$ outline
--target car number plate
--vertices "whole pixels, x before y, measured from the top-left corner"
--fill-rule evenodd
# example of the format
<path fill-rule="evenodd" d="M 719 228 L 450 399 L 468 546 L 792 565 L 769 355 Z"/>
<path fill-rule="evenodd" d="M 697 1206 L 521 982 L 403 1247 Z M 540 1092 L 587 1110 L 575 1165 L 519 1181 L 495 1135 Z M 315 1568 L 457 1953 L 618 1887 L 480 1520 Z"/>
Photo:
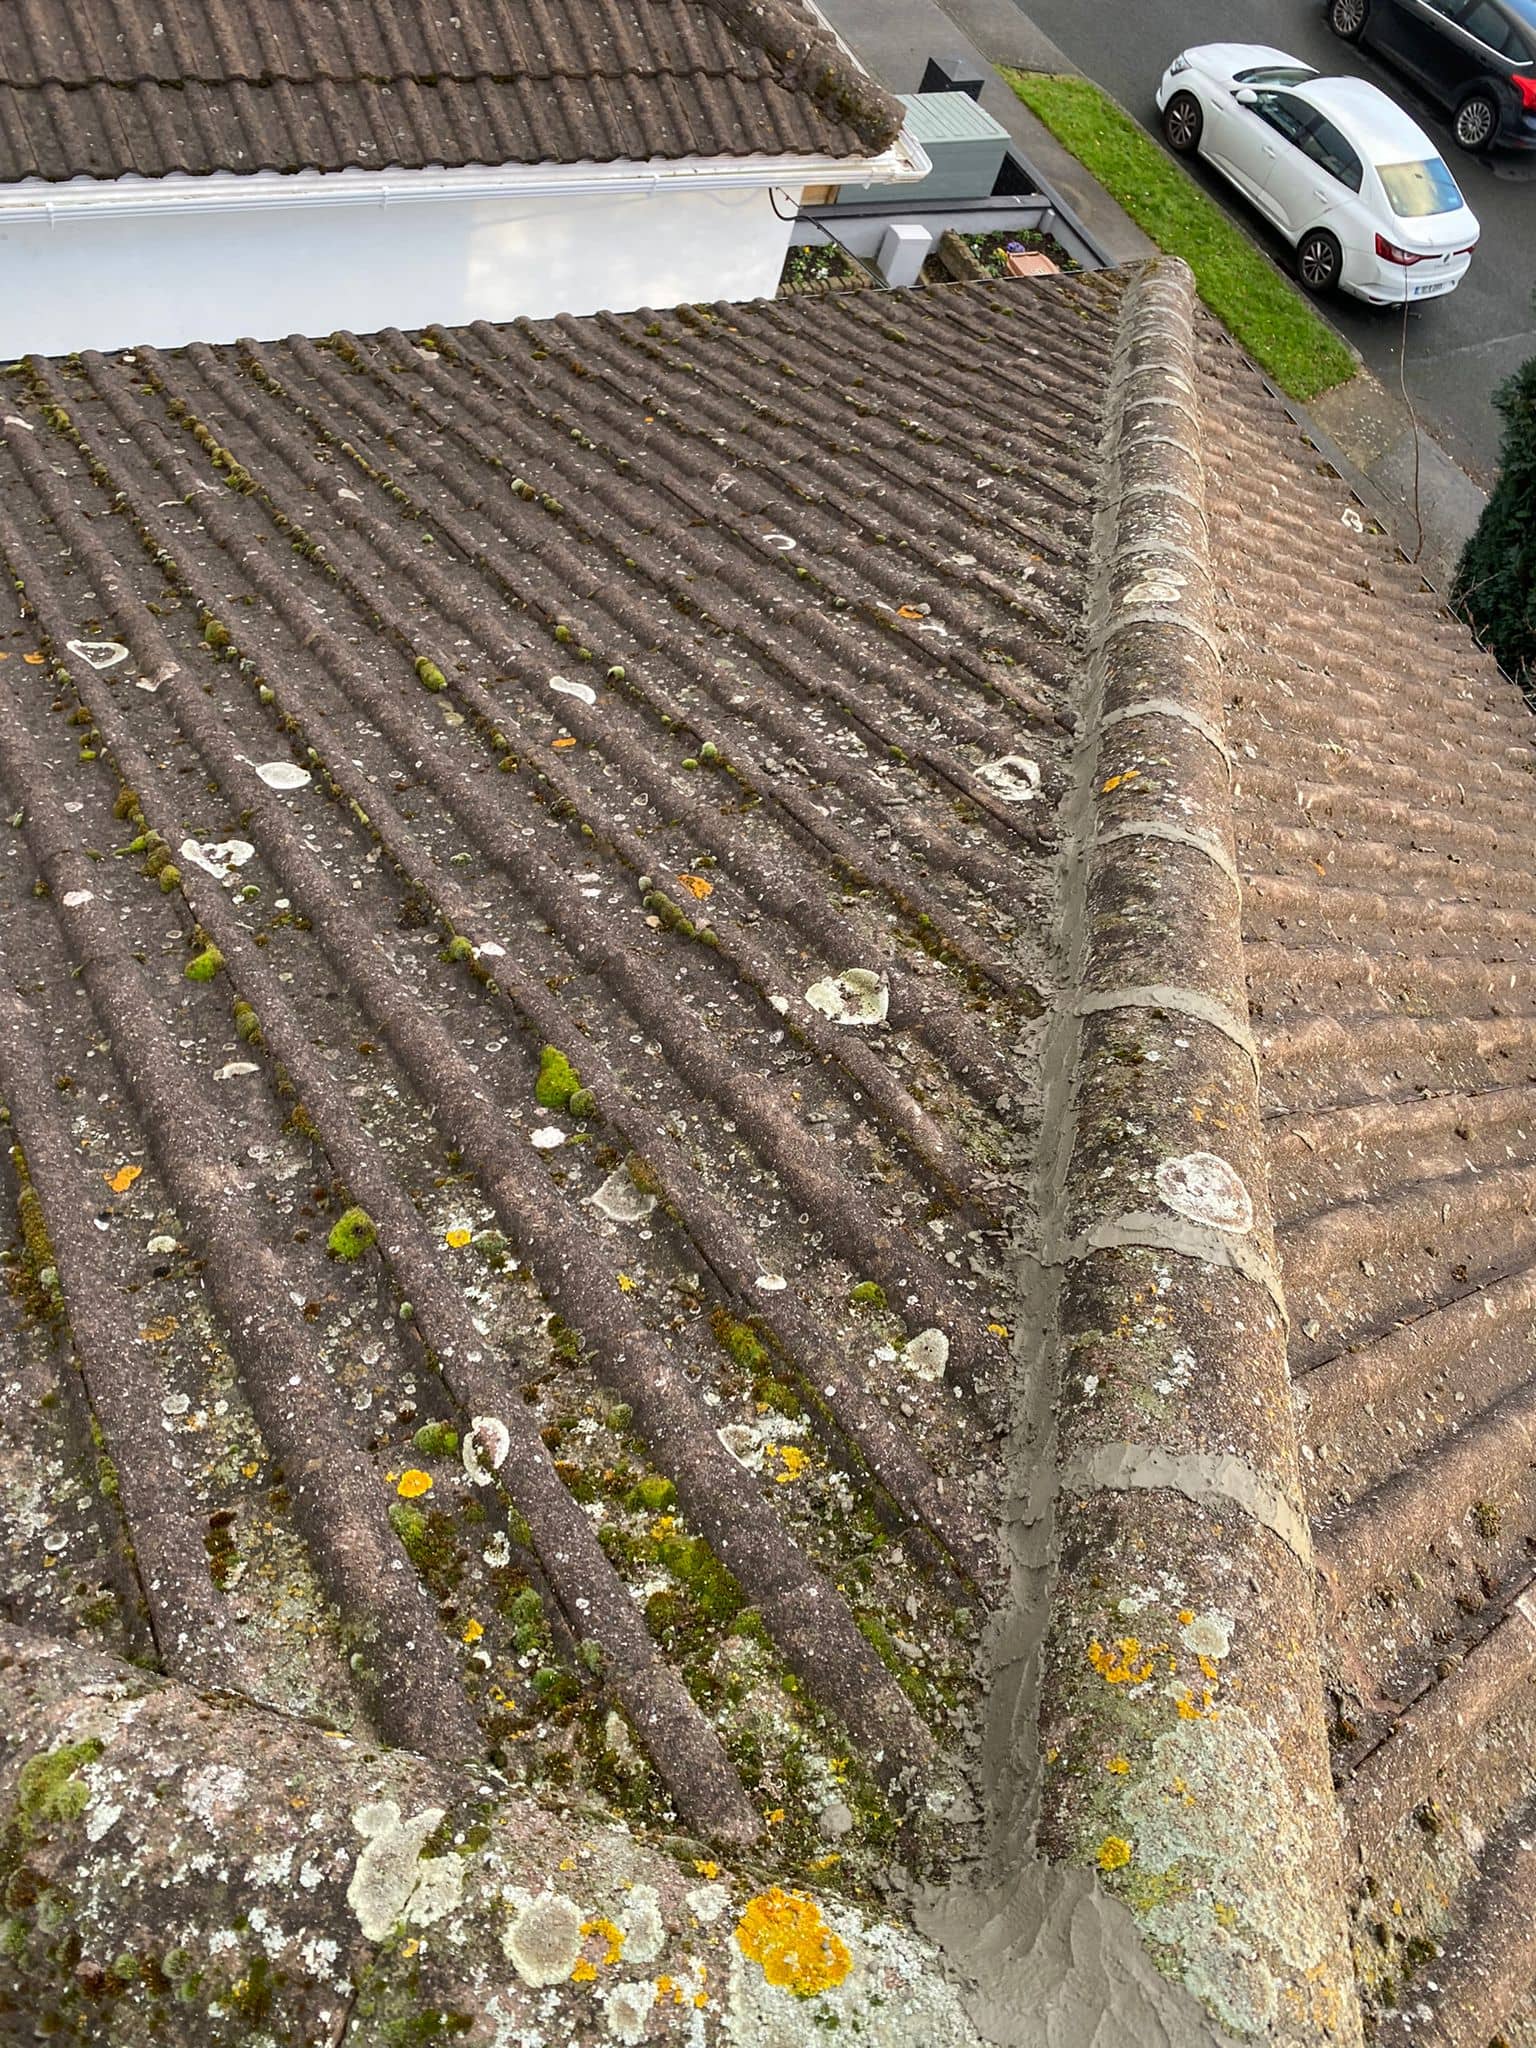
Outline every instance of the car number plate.
<path fill-rule="evenodd" d="M 1414 285 L 1411 295 L 1416 298 L 1438 294 L 1447 288 L 1444 280 Z"/>

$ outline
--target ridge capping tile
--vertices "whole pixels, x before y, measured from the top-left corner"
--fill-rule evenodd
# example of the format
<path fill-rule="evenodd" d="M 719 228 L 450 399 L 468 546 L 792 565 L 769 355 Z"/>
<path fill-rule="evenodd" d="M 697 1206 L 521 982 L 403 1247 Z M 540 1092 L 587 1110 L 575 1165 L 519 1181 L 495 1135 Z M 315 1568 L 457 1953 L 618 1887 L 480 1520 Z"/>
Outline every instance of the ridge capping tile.
<path fill-rule="evenodd" d="M 1041 1653 L 1039 1846 L 1054 1860 L 1094 1868 L 1136 1919 L 1159 1965 L 1234 2033 L 1293 2044 L 1356 2044 L 1361 2026 L 1345 1928 L 1337 1810 L 1329 1773 L 1306 1523 L 1255 1064 L 1228 1020 L 1247 1018 L 1227 752 L 1214 629 L 1215 583 L 1205 539 L 1202 430 L 1188 405 L 1164 413 L 1175 433 L 1138 430 L 1134 416 L 1159 378 L 1178 395 L 1196 388 L 1193 278 L 1180 261 L 1153 260 L 1128 285 L 1108 397 L 1082 739 L 1065 815 L 1071 856 L 1064 919 L 1079 951 L 1058 1047 L 1056 1162 L 1044 1203 L 1057 1263 L 1056 1574 Z M 1187 994 L 1171 1016 L 1113 996 L 1167 985 Z M 1199 847 L 1166 826 L 1193 818 L 1204 828 Z"/>

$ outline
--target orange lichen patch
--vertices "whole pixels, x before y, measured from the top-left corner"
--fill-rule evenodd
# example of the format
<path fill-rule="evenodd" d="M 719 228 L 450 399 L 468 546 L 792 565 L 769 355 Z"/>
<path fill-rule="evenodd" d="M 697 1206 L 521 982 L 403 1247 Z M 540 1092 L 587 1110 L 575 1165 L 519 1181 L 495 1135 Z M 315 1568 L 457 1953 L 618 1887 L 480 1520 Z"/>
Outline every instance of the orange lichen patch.
<path fill-rule="evenodd" d="M 419 1469 L 412 1468 L 404 1471 L 400 1476 L 397 1483 L 397 1491 L 400 1497 L 408 1499 L 418 1498 L 432 1490 L 433 1482 L 431 1475 Z"/>
<path fill-rule="evenodd" d="M 1219 1717 L 1219 1711 L 1212 1706 L 1213 1693 L 1209 1687 L 1201 1687 L 1198 1701 L 1192 1689 L 1188 1690 L 1177 1698 L 1176 1705 L 1179 1717 L 1186 1720 L 1201 1719 L 1214 1719 Z"/>
<path fill-rule="evenodd" d="M 904 605 L 898 608 L 898 616 L 910 620 L 918 620 L 926 616 L 921 608 L 909 605 Z"/>
<path fill-rule="evenodd" d="M 801 1997 L 814 1997 L 842 1982 L 853 1966 L 849 1948 L 825 1922 L 818 1904 L 806 1895 L 775 1886 L 749 1901 L 735 1929 L 735 1939 L 744 1956 L 760 1965 L 768 1982 Z"/>
<path fill-rule="evenodd" d="M 606 1946 L 606 1954 L 600 1959 L 602 1966 L 611 1967 L 620 1961 L 626 1938 L 625 1932 L 609 1919 L 602 1917 L 597 1917 L 582 1922 L 581 1933 L 584 1940 L 595 1935 L 601 1937 Z"/>
<path fill-rule="evenodd" d="M 675 879 L 690 892 L 697 900 L 703 900 L 713 893 L 714 885 L 704 877 L 687 873 L 679 873 Z"/>
<path fill-rule="evenodd" d="M 149 1343 L 157 1343 L 166 1341 L 173 1335 L 178 1326 L 178 1319 L 173 1315 L 166 1314 L 141 1327 L 139 1334 L 142 1341 Z"/>
<path fill-rule="evenodd" d="M 1123 1867 L 1131 1861 L 1132 1846 L 1126 1839 L 1112 1835 L 1104 1838 L 1097 1852 L 1097 1862 L 1100 1869 L 1107 1872 Z"/>
<path fill-rule="evenodd" d="M 1213 1684 L 1219 1683 L 1220 1674 L 1218 1664 L 1210 1657 L 1204 1654 L 1200 1654 L 1197 1659 L 1203 1677 Z"/>
<path fill-rule="evenodd" d="M 1144 1656 L 1139 1638 L 1119 1638 L 1110 1649 L 1095 1639 L 1087 1651 L 1088 1662 L 1108 1684 L 1141 1683 L 1152 1674 L 1151 1656 Z"/>
<path fill-rule="evenodd" d="M 28 665 L 43 665 L 45 658 L 41 652 L 30 652 L 23 655 L 24 662 Z"/>
<path fill-rule="evenodd" d="M 143 1169 L 137 1165 L 125 1164 L 112 1172 L 103 1174 L 103 1179 L 111 1191 L 118 1194 L 126 1192 L 141 1175 Z"/>
<path fill-rule="evenodd" d="M 593 1981 L 597 1975 L 597 1968 L 585 1958 L 579 1958 L 571 1972 L 571 1981 L 579 1983 Z"/>
<path fill-rule="evenodd" d="M 566 749 L 576 746 L 577 740 L 573 737 L 560 737 L 551 742 L 554 749 Z"/>
<path fill-rule="evenodd" d="M 1186 1626 L 1194 1622 L 1195 1616 L 1193 1611 L 1187 1608 L 1179 1611 L 1177 1619 L 1181 1625 Z"/>

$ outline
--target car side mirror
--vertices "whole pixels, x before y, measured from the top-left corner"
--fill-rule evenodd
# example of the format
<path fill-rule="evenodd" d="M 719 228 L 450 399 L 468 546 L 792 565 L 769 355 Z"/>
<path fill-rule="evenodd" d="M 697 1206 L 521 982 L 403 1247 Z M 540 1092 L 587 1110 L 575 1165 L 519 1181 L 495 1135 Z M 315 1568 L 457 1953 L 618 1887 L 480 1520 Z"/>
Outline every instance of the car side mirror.
<path fill-rule="evenodd" d="M 1252 87 L 1241 87 L 1234 95 L 1237 104 L 1249 108 L 1256 106 L 1258 101 L 1258 94 Z"/>

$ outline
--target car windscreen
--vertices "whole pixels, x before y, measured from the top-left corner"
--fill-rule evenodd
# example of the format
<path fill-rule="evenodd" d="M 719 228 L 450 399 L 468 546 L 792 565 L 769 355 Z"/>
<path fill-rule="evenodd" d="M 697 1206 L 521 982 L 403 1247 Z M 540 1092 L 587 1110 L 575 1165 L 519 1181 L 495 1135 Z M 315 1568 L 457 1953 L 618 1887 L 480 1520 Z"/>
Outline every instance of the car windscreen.
<path fill-rule="evenodd" d="M 1318 75 L 1315 71 L 1307 67 L 1297 65 L 1286 67 L 1265 66 L 1242 70 L 1233 74 L 1235 83 L 1257 86 L 1277 87 L 1292 86 L 1304 83 Z"/>
<path fill-rule="evenodd" d="M 1452 212 L 1463 205 L 1463 198 L 1446 164 L 1437 157 L 1425 160 L 1375 165 L 1393 213 L 1400 218 L 1418 218 Z"/>

